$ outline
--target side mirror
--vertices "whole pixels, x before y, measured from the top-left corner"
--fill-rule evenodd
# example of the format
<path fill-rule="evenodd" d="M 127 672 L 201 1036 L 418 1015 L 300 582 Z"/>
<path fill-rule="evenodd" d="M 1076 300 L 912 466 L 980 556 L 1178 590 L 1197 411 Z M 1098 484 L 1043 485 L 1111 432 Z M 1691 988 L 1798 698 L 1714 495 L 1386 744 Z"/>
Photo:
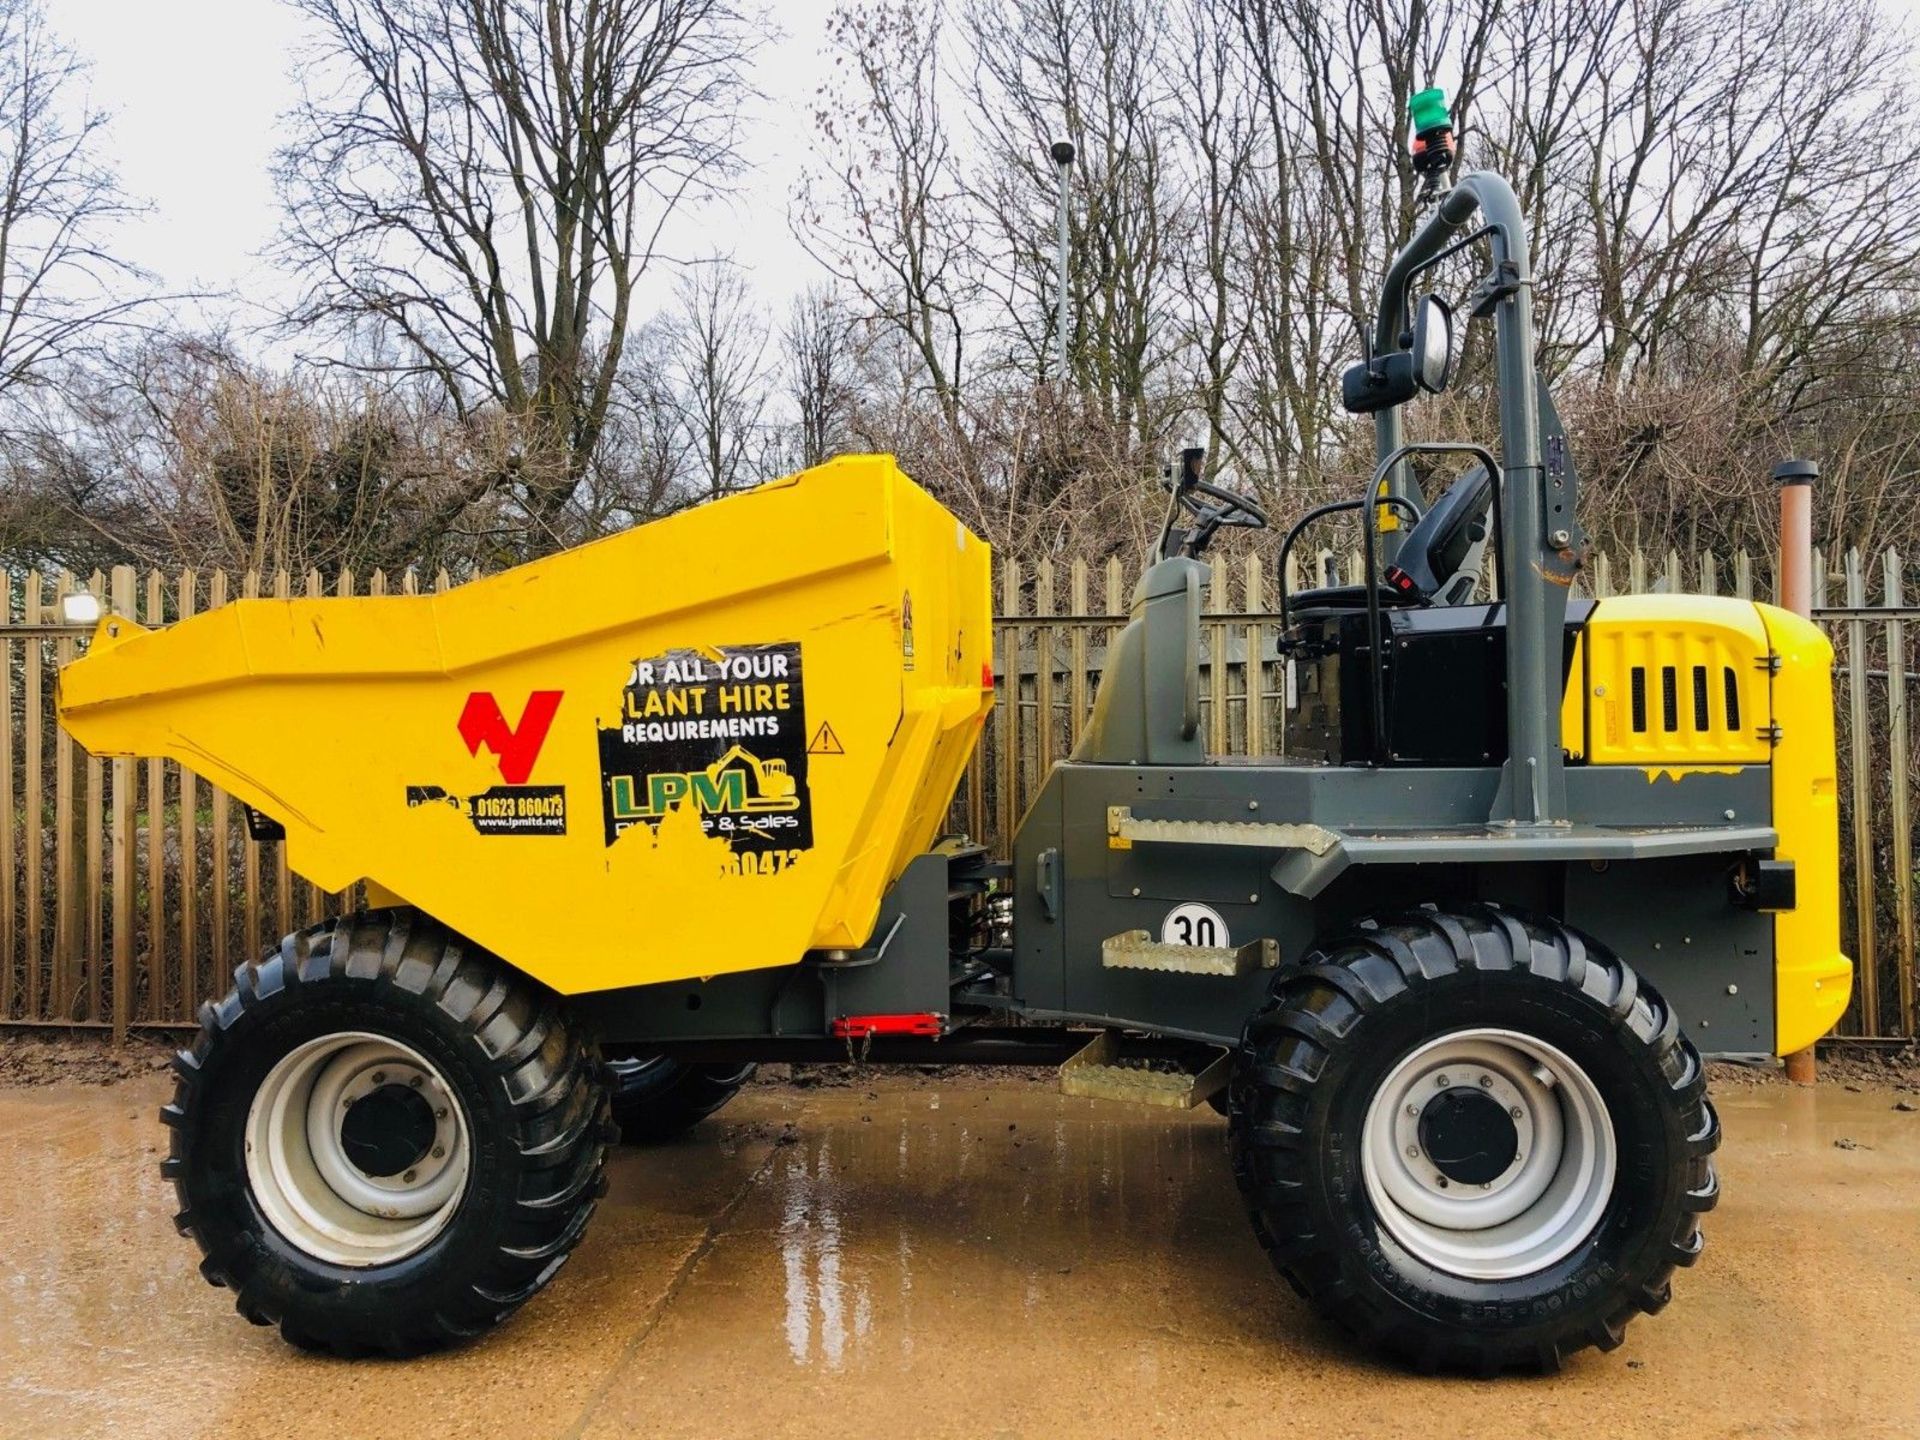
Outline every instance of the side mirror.
<path fill-rule="evenodd" d="M 1342 405 L 1351 414 L 1366 414 L 1397 406 L 1415 397 L 1419 386 L 1413 352 L 1393 351 L 1353 363 L 1344 370 L 1342 376 Z"/>
<path fill-rule="evenodd" d="M 1452 308 L 1438 294 L 1428 293 L 1418 303 L 1414 317 L 1411 352 L 1414 360 L 1414 375 L 1420 388 L 1430 393 L 1440 393 L 1448 383 L 1453 353 L 1452 334 Z"/>

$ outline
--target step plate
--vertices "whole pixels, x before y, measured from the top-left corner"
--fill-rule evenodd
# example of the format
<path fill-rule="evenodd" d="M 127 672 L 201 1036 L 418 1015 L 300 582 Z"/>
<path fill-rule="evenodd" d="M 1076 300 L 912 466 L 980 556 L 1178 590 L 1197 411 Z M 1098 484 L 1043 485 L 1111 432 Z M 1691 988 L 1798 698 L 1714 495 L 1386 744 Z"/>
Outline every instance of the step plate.
<path fill-rule="evenodd" d="M 1059 1068 L 1060 1089 L 1063 1094 L 1085 1098 L 1116 1100 L 1167 1108 L 1193 1108 L 1225 1086 L 1232 1057 L 1224 1051 L 1199 1074 L 1159 1071 L 1119 1063 L 1119 1045 L 1114 1031 L 1102 1033 Z"/>
<path fill-rule="evenodd" d="M 1278 945 L 1272 938 L 1256 940 L 1237 948 L 1184 946 L 1156 941 L 1147 930 L 1129 930 L 1109 937 L 1102 942 L 1102 964 L 1104 968 L 1142 970 L 1233 978 L 1254 969 L 1278 968 Z"/>

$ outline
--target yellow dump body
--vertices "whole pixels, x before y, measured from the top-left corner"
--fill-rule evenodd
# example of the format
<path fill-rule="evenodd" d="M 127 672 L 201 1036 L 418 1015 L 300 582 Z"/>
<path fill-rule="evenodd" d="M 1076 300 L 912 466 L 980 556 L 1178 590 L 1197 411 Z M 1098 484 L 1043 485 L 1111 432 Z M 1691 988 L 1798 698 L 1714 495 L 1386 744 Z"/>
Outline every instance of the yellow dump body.
<path fill-rule="evenodd" d="M 239 601 L 158 632 L 110 615 L 59 681 L 62 722 L 95 755 L 171 757 L 283 825 L 289 866 L 329 891 L 363 880 L 416 906 L 565 994 L 792 963 L 811 947 L 858 947 L 868 940 L 884 890 L 936 835 L 992 700 L 989 550 L 885 456 L 850 456 L 728 499 L 432 596 Z"/>

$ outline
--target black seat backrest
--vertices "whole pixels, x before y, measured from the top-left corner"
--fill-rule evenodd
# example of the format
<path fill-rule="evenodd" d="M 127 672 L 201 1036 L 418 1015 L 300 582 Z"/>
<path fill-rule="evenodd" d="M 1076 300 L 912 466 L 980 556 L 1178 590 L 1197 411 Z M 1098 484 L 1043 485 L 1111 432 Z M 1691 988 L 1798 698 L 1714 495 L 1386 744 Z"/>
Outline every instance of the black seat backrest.
<path fill-rule="evenodd" d="M 1403 539 L 1395 564 L 1387 569 L 1385 577 L 1390 590 L 1410 601 L 1454 604 L 1469 599 L 1478 580 L 1493 486 L 1485 467 L 1477 464 L 1461 474 Z"/>

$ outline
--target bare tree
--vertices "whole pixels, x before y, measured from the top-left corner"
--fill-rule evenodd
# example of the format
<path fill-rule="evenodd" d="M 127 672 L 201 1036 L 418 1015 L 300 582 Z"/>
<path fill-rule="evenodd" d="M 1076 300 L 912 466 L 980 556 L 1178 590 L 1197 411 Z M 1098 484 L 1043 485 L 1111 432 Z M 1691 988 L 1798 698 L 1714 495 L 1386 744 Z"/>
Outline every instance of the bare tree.
<path fill-rule="evenodd" d="M 635 285 L 653 257 L 663 221 L 688 196 L 712 187 L 734 164 L 736 106 L 752 41 L 745 11 L 730 0 L 295 0 L 322 32 L 277 176 L 292 222 L 282 255 L 309 283 L 290 325 L 335 331 L 354 342 L 345 362 L 373 372 L 430 379 L 462 417 L 494 405 L 524 422 L 527 447 L 504 471 L 471 477 L 470 497 L 509 483 L 538 528 L 563 512 L 599 445 L 615 400 Z"/>
<path fill-rule="evenodd" d="M 686 454 L 706 497 L 720 497 L 760 478 L 756 471 L 767 439 L 761 424 L 769 397 L 766 366 L 767 326 L 740 271 L 731 264 L 713 261 L 690 270 L 676 286 L 676 306 L 667 319 L 667 355 L 687 447 Z"/>
<path fill-rule="evenodd" d="M 1237 285 L 1242 269 L 1236 261 L 1248 241 L 1247 204 L 1257 162 L 1257 129 L 1235 51 L 1236 32 L 1218 0 L 1186 0 L 1178 18 L 1179 82 L 1175 105 L 1179 137 L 1193 173 L 1184 210 L 1190 216 L 1178 254 L 1181 277 L 1180 292 L 1192 362 L 1192 390 L 1205 422 L 1205 439 L 1215 465 L 1237 453 L 1228 424 L 1228 405 L 1249 331 L 1240 310 L 1243 297 Z"/>
<path fill-rule="evenodd" d="M 682 405 L 673 383 L 673 336 L 666 320 L 655 319 L 640 327 L 628 337 L 607 430 L 576 498 L 579 511 L 575 527 L 582 536 L 597 536 L 669 513 L 697 499 L 684 479 L 690 445 L 682 421 Z"/>
<path fill-rule="evenodd" d="M 828 44 L 839 56 L 844 74 L 824 91 L 816 111 L 816 159 L 799 193 L 794 225 L 803 243 L 878 321 L 900 332 L 950 428 L 958 432 L 969 361 L 967 313 L 979 294 L 976 223 L 961 179 L 942 78 L 944 6 L 903 0 L 874 0 L 839 7 L 828 21 Z"/>
<path fill-rule="evenodd" d="M 100 153 L 107 116 L 90 104 L 85 93 L 86 66 L 48 29 L 41 0 L 0 0 L 0 395 L 46 377 L 112 326 L 126 321 L 143 302 L 124 293 L 141 273 L 104 247 L 111 225 L 134 210 Z"/>
<path fill-rule="evenodd" d="M 1069 356 L 1072 383 L 1094 402 L 1104 422 L 1148 440 L 1163 427 L 1150 400 L 1163 388 L 1159 374 L 1176 340 L 1172 314 L 1176 214 L 1185 200 L 1171 156 L 1175 98 L 1169 83 L 1167 21 L 1157 0 L 973 0 L 966 23 L 972 54 L 970 97 L 984 133 L 978 190 L 993 227 L 1008 322 L 1032 373 L 1042 373 L 1054 326 L 1051 227 L 1056 182 L 1047 143 L 1063 137 L 1074 143 Z"/>
<path fill-rule="evenodd" d="M 847 319 L 832 288 L 814 285 L 793 299 L 780 339 L 786 397 L 794 408 L 798 433 L 798 461 L 803 467 L 820 464 L 845 444 L 854 398 L 854 362 L 850 350 Z"/>

